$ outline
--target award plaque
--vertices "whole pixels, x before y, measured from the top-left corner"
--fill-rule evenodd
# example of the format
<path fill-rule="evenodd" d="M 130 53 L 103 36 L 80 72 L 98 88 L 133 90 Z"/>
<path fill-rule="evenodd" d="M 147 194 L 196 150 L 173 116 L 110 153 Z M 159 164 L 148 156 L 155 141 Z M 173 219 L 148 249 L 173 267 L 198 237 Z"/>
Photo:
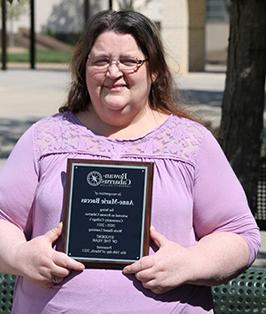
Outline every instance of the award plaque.
<path fill-rule="evenodd" d="M 145 162 L 84 160 L 80 159 L 68 159 L 66 182 L 64 197 L 64 222 L 63 226 L 64 250 L 67 255 L 83 263 L 87 267 L 114 268 L 121 268 L 138 260 L 143 256 L 148 254 L 152 188 L 153 170 L 153 163 Z"/>

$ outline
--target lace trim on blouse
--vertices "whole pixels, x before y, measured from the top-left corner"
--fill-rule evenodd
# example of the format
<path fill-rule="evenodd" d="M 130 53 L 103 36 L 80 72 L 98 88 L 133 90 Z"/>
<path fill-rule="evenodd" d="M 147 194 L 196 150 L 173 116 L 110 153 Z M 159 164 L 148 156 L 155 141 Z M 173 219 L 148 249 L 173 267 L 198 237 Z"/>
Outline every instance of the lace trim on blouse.
<path fill-rule="evenodd" d="M 200 143 L 203 137 L 203 127 L 199 124 L 190 120 L 172 115 L 160 126 L 144 136 L 133 140 L 118 140 L 110 139 L 100 135 L 95 134 L 80 123 L 78 119 L 70 112 L 64 112 L 38 121 L 35 125 L 35 131 L 36 155 L 38 160 L 45 156 L 53 154 L 84 154 L 111 159 L 119 159 L 132 157 L 136 157 L 156 159 L 167 158 L 185 161 L 195 166 L 196 157 Z"/>

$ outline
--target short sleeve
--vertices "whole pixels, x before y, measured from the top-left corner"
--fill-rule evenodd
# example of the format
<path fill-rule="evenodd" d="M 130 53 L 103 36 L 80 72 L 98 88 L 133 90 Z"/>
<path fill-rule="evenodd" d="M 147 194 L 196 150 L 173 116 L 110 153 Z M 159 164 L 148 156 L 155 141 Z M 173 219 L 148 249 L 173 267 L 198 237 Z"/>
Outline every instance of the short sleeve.
<path fill-rule="evenodd" d="M 25 232 L 26 236 L 30 231 L 31 209 L 37 184 L 38 184 L 38 173 L 35 161 L 33 139 L 34 128 L 33 126 L 25 132 L 19 140 L 12 151 L 0 172 L 0 218 L 12 222 Z"/>
<path fill-rule="evenodd" d="M 193 210 L 194 226 L 198 239 L 213 232 L 220 231 L 234 232 L 242 236 L 248 243 L 250 251 L 250 264 L 255 258 L 259 248 L 260 240 L 259 231 L 254 218 L 249 208 L 246 196 L 242 187 L 217 141 L 209 131 L 205 130 L 198 154 L 196 163 L 194 187 L 194 208 Z"/>

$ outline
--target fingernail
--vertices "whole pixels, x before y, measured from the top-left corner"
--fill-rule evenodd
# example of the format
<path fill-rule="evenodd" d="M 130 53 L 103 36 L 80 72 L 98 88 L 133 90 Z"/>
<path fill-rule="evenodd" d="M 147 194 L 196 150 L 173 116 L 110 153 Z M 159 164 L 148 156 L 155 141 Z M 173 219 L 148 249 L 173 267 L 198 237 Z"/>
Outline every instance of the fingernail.
<path fill-rule="evenodd" d="M 127 267 L 123 269 L 122 272 L 126 274 L 127 272 L 128 274 L 128 268 Z"/>
<path fill-rule="evenodd" d="M 83 264 L 81 264 L 80 267 L 81 270 L 84 270 L 85 269 L 85 265 Z"/>

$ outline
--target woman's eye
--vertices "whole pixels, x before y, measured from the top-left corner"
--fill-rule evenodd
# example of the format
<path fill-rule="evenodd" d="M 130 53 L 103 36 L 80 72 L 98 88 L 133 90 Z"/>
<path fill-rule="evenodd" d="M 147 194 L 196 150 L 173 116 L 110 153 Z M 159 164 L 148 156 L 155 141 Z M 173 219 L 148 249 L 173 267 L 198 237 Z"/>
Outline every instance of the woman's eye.
<path fill-rule="evenodd" d="M 120 62 L 121 63 L 126 66 L 130 66 L 128 67 L 132 66 L 135 66 L 137 62 L 136 63 L 136 59 L 121 59 Z"/>
<path fill-rule="evenodd" d="M 93 65 L 98 66 L 105 66 L 109 64 L 109 59 L 98 59 L 93 61 Z"/>

